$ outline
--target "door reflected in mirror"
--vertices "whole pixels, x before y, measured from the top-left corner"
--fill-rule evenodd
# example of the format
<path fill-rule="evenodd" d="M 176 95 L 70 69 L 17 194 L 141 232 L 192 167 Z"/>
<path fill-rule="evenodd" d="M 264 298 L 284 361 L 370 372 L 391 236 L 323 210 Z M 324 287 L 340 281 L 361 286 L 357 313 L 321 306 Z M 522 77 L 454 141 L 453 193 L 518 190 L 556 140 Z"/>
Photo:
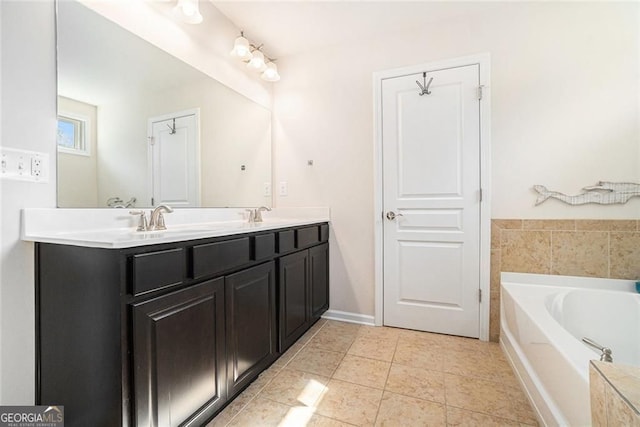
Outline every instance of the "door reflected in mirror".
<path fill-rule="evenodd" d="M 271 206 L 271 125 L 270 111 L 75 1 L 60 1 L 58 5 L 58 182 L 58 206 L 66 208 L 85 207 L 143 207 L 166 203 L 173 206 L 216 207 Z"/>

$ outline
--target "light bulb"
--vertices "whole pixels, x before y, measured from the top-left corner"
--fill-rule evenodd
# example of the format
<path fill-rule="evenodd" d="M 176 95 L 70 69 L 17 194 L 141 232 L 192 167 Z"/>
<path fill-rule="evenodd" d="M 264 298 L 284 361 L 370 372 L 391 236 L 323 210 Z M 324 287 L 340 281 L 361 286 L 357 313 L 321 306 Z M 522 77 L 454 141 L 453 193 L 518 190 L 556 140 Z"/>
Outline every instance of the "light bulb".
<path fill-rule="evenodd" d="M 202 22 L 203 18 L 199 11 L 198 0 L 178 0 L 178 4 L 174 7 L 173 12 L 174 16 L 179 19 L 183 22 L 191 24 L 198 24 Z"/>
<path fill-rule="evenodd" d="M 236 38 L 234 43 L 234 47 L 230 53 L 233 56 L 238 58 L 242 60 L 249 60 L 252 58 L 252 54 L 250 50 L 250 45 L 248 40 L 242 36 Z"/>
<path fill-rule="evenodd" d="M 261 77 L 264 80 L 272 82 L 276 82 L 280 80 L 280 76 L 278 73 L 276 64 L 272 62 L 268 62 L 270 63 L 266 64 L 266 68 Z"/>
<path fill-rule="evenodd" d="M 253 55 L 247 66 L 249 69 L 260 72 L 264 71 L 266 69 L 266 65 L 264 59 L 264 54 L 259 50 L 254 50 L 252 54 Z"/>

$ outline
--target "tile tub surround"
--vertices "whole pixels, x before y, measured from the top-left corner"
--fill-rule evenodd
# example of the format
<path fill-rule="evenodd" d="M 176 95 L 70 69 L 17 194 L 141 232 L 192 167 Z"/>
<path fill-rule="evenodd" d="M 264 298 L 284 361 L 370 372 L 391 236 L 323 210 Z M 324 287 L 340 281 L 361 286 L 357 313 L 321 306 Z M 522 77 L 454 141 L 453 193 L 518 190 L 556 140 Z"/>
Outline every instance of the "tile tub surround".
<path fill-rule="evenodd" d="M 207 427 L 230 426 L 312 426 L 487 425 L 520 426 L 537 425 L 537 420 L 498 344 L 471 339 L 385 327 L 371 327 L 322 319 L 213 420 Z"/>
<path fill-rule="evenodd" d="M 491 240 L 491 277 L 490 340 L 496 342 L 499 338 L 500 272 L 513 272 L 594 277 L 636 280 L 640 278 L 640 220 L 589 220 L 583 219 L 543 220 L 521 219 L 492 219 Z"/>
<path fill-rule="evenodd" d="M 589 374 L 591 386 L 591 401 L 592 423 L 594 427 L 599 427 L 620 425 L 640 427 L 640 367 L 620 365 L 596 361 L 591 361 L 589 368 Z"/>

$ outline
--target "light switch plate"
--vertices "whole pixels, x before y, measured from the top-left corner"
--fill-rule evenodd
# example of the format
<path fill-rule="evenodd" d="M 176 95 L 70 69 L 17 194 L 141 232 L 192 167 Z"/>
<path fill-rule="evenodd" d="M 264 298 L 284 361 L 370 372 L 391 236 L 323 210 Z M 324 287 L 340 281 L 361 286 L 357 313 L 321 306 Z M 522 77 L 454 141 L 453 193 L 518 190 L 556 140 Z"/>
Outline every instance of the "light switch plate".
<path fill-rule="evenodd" d="M 49 181 L 49 154 L 45 153 L 18 149 L 5 147 L 0 147 L 0 178 L 11 180 L 27 181 L 45 183 Z"/>
<path fill-rule="evenodd" d="M 288 194 L 288 183 L 285 181 L 281 181 L 279 184 L 279 195 L 282 196 L 287 196 Z"/>

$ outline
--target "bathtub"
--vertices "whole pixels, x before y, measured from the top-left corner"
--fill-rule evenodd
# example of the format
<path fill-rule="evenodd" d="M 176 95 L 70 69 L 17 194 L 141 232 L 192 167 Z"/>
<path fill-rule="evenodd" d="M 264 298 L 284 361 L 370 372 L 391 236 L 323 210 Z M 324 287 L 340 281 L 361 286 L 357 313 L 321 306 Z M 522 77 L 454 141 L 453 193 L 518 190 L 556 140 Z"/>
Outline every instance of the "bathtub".
<path fill-rule="evenodd" d="M 634 281 L 625 280 L 589 278 L 515 273 L 501 273 L 501 332 L 500 343 L 524 388 L 541 423 L 550 426 L 582 426 L 591 424 L 590 401 L 588 377 L 589 361 L 600 358 L 600 352 L 581 342 L 581 337 L 587 337 L 612 350 L 614 362 L 640 366 L 640 294 L 636 293 Z"/>

